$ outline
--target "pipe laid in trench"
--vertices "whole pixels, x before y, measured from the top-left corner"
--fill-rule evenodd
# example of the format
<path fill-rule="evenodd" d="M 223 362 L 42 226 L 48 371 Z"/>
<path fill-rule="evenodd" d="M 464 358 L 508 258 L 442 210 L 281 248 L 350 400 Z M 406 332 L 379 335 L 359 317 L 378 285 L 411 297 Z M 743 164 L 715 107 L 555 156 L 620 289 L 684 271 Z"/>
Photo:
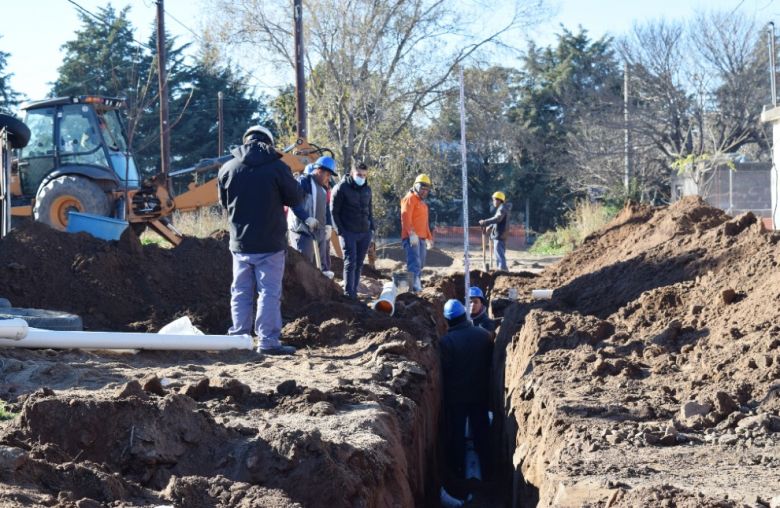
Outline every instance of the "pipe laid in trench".
<path fill-rule="evenodd" d="M 236 349 L 253 350 L 252 336 L 246 335 L 236 336 L 214 335 L 166 334 L 111 332 L 56 331 L 28 328 L 26 335 L 18 339 L 12 338 L 19 335 L 20 323 L 5 325 L 5 321 L 24 321 L 20 319 L 0 320 L 0 347 L 44 348 L 59 349 L 125 349 L 214 351 Z"/>

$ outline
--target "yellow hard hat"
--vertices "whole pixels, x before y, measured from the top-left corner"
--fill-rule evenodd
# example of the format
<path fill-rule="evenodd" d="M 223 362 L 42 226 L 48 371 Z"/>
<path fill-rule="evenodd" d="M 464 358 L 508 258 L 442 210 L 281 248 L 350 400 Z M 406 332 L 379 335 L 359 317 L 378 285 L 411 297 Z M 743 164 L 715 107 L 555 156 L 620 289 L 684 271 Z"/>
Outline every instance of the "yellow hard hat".
<path fill-rule="evenodd" d="M 506 197 L 504 193 L 500 191 L 497 191 L 493 193 L 492 198 L 494 199 L 498 199 L 502 201 L 506 201 Z"/>
<path fill-rule="evenodd" d="M 432 186 L 431 180 L 428 174 L 419 174 L 416 178 L 414 182 L 416 184 L 420 183 L 428 186 Z"/>

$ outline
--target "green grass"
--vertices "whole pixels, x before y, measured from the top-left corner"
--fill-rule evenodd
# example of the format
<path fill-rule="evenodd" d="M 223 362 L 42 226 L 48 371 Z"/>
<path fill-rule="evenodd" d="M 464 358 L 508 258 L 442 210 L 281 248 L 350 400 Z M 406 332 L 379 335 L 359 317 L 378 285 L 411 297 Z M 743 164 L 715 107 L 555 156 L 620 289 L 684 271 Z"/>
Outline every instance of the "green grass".
<path fill-rule="evenodd" d="M 5 402 L 0 400 L 0 421 L 6 420 L 10 420 L 17 416 L 17 414 L 12 412 L 8 411 L 6 407 Z"/>
<path fill-rule="evenodd" d="M 569 253 L 579 245 L 591 234 L 603 228 L 617 213 L 618 209 L 606 206 L 599 203 L 592 203 L 584 200 L 576 203 L 575 208 L 566 214 L 567 225 L 560 226 L 539 236 L 529 250 L 530 253 L 542 255 L 563 255 Z"/>

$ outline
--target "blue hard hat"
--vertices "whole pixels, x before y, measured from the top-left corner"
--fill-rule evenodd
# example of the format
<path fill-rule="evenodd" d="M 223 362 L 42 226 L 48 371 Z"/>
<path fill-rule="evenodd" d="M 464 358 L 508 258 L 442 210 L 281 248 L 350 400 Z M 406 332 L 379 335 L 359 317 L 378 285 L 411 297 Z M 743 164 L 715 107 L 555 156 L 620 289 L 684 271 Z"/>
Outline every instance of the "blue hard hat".
<path fill-rule="evenodd" d="M 320 156 L 314 164 L 314 168 L 322 168 L 327 170 L 332 174 L 337 176 L 336 169 L 336 161 L 332 157 L 326 156 Z"/>
<path fill-rule="evenodd" d="M 483 292 L 479 287 L 473 286 L 469 288 L 469 297 L 472 298 L 478 298 L 482 300 L 486 299 L 485 298 Z"/>
<path fill-rule="evenodd" d="M 459 300 L 453 299 L 449 299 L 445 304 L 443 313 L 445 318 L 449 320 L 454 319 L 465 314 L 466 310 L 463 304 Z"/>

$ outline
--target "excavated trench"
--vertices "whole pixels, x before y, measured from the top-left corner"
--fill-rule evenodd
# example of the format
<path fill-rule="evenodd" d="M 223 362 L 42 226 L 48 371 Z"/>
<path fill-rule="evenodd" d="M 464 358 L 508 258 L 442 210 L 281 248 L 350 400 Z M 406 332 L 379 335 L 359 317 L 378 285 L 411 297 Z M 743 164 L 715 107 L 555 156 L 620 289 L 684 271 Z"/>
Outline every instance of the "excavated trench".
<path fill-rule="evenodd" d="M 496 340 L 492 388 L 494 477 L 481 485 L 464 485 L 474 496 L 470 506 L 719 506 L 768 505 L 780 491 L 773 473 L 780 465 L 780 328 L 777 321 L 779 236 L 762 231 L 752 214 L 732 219 L 696 200 L 685 200 L 668 208 L 631 207 L 576 251 L 539 275 L 472 272 L 472 282 L 486 290 L 493 314 L 503 318 Z M 0 351 L 0 396 L 19 417 L 0 425 L 0 502 L 4 506 L 80 506 L 172 504 L 176 506 L 437 506 L 440 482 L 438 337 L 444 332 L 440 305 L 462 291 L 463 275 L 437 277 L 419 296 L 403 295 L 397 301 L 397 317 L 383 317 L 340 297 L 338 289 L 293 254 L 286 269 L 284 336 L 301 348 L 295 358 L 263 358 L 251 353 L 117 353 L 70 351 Z M 24 306 L 37 300 L 26 289 L 58 275 L 53 287 L 98 293 L 74 298 L 67 291 L 41 296 L 48 306 L 81 313 L 93 330 L 111 322 L 119 329 L 153 329 L 179 315 L 187 314 L 210 332 L 221 332 L 224 325 L 227 264 L 222 237 L 190 243 L 188 254 L 215 268 L 193 283 L 189 260 L 145 246 L 141 251 L 77 236 L 77 247 L 61 236 L 48 240 L 60 256 L 36 254 L 36 231 L 25 230 L 0 244 L 1 281 Z M 555 287 L 552 301 L 531 301 L 530 290 Z M 207 302 L 173 290 L 179 282 L 210 297 Z M 149 306 L 126 305 L 137 293 Z M 129 262 L 149 270 L 141 274 L 124 266 Z M 8 252 L 28 252 L 22 262 Z M 519 300 L 509 301 L 510 289 L 518 290 Z"/>

